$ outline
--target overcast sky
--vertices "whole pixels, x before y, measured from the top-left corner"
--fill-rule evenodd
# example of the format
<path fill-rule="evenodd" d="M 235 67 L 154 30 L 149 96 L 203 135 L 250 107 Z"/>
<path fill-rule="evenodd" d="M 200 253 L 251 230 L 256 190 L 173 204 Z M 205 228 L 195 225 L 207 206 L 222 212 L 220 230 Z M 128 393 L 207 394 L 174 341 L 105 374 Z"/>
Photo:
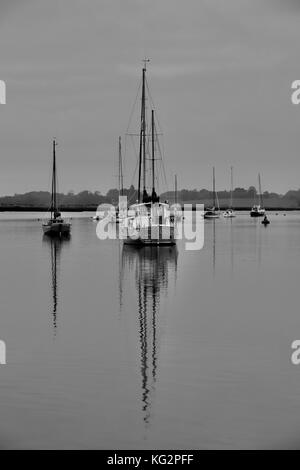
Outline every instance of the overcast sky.
<path fill-rule="evenodd" d="M 235 186 L 249 187 L 256 184 L 258 170 L 262 173 L 263 190 L 285 191 L 300 187 L 300 107 L 291 104 L 291 83 L 300 77 L 299 47 L 300 41 L 300 0 L 0 0 L 0 79 L 5 80 L 7 88 L 7 105 L 0 105 L 0 194 L 49 189 L 51 141 L 54 136 L 58 139 L 59 179 L 61 191 L 99 190 L 103 192 L 117 184 L 116 165 L 118 136 L 125 133 L 141 74 L 141 60 L 145 55 L 151 59 L 148 69 L 148 78 L 164 134 L 165 164 L 171 187 L 173 176 L 177 172 L 179 188 L 202 188 L 211 186 L 211 167 L 216 166 L 217 189 L 229 188 L 229 167 L 234 166 Z M 135 165 L 135 155 L 127 151 L 125 184 L 131 183 Z"/>

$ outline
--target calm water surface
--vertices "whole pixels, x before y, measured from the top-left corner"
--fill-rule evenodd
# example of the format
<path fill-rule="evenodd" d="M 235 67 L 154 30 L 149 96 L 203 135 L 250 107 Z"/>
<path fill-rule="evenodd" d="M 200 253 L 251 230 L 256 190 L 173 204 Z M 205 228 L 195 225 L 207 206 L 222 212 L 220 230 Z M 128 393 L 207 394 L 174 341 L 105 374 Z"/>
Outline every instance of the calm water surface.
<path fill-rule="evenodd" d="M 299 286 L 300 256 L 300 213 L 270 214 L 271 225 L 266 228 L 245 213 L 233 220 L 205 221 L 205 247 L 199 251 L 185 251 L 183 242 L 178 242 L 177 248 L 143 249 L 138 250 L 123 246 L 116 240 L 99 241 L 96 235 L 96 224 L 87 217 L 91 214 L 73 214 L 72 239 L 60 242 L 43 239 L 39 214 L 0 213 L 0 297 L 1 301 L 0 338 L 7 344 L 7 366 L 0 366 L 0 448 L 195 448 L 300 448 L 300 368 L 291 364 L 291 342 L 300 338 Z"/>

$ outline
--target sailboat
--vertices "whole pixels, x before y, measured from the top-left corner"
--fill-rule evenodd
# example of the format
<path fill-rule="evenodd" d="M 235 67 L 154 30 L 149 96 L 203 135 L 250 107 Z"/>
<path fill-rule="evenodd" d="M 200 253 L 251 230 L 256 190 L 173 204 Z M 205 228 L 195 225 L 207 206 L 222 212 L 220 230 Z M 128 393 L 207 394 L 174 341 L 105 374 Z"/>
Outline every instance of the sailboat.
<path fill-rule="evenodd" d="M 121 135 L 119 138 L 119 152 L 118 171 L 118 182 L 119 196 L 123 196 L 124 195 L 123 176 L 123 169 L 122 154 Z M 115 218 L 115 222 L 118 223 L 122 220 L 121 213 L 119 205 L 118 206 L 116 212 Z"/>
<path fill-rule="evenodd" d="M 178 193 L 177 174 L 175 174 L 174 181 L 174 204 L 172 205 L 171 212 L 171 220 L 179 222 L 180 221 L 183 219 L 182 210 L 181 204 L 178 203 Z"/>
<path fill-rule="evenodd" d="M 147 59 L 145 59 L 142 71 L 142 84 L 141 113 L 139 139 L 138 193 L 138 199 L 136 204 L 130 206 L 130 215 L 126 220 L 126 227 L 128 235 L 124 242 L 125 244 L 142 245 L 176 245 L 175 225 L 174 217 L 170 217 L 170 208 L 168 202 L 162 203 L 156 191 L 155 183 L 156 179 L 156 148 L 159 149 L 158 136 L 156 131 L 155 116 L 153 108 L 151 111 L 151 129 L 149 134 L 148 131 L 146 109 L 146 99 L 151 100 L 150 96 L 146 98 L 146 91 L 148 91 L 148 85 L 146 81 L 146 65 Z M 151 193 L 147 191 L 147 173 L 151 172 Z M 148 169 L 147 161 L 151 160 L 151 167 Z"/>
<path fill-rule="evenodd" d="M 219 218 L 220 216 L 219 209 L 219 205 L 217 196 L 215 188 L 215 167 L 213 167 L 213 205 L 211 208 L 207 208 L 204 213 L 204 218 L 207 219 L 212 219 Z M 218 205 L 218 209 L 216 209 L 216 202 Z"/>
<path fill-rule="evenodd" d="M 55 235 L 62 236 L 69 235 L 71 230 L 71 223 L 67 222 L 62 218 L 58 208 L 57 197 L 57 186 L 56 163 L 56 153 L 55 149 L 57 144 L 55 140 L 53 140 L 53 156 L 52 179 L 51 201 L 50 210 L 50 217 L 47 221 L 42 224 L 44 234 L 51 235 Z"/>
<path fill-rule="evenodd" d="M 228 218 L 232 218 L 236 216 L 236 215 L 233 209 L 233 167 L 231 167 L 231 182 L 230 199 L 230 205 L 228 209 L 223 213 L 223 217 Z"/>
<path fill-rule="evenodd" d="M 259 204 L 252 207 L 250 214 L 251 217 L 261 217 L 265 215 L 265 210 L 263 206 L 263 200 L 261 188 L 261 179 L 260 174 L 258 174 L 258 178 L 259 192 L 258 196 L 259 198 Z"/>

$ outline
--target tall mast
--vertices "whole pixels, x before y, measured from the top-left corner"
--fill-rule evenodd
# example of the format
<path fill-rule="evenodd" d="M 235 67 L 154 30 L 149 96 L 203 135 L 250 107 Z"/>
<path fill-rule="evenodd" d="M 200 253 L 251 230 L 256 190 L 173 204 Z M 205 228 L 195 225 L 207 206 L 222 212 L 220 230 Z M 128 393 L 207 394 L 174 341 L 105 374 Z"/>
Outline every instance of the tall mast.
<path fill-rule="evenodd" d="M 230 209 L 234 208 L 233 207 L 233 168 L 231 165 L 231 187 L 230 202 Z"/>
<path fill-rule="evenodd" d="M 141 111 L 140 132 L 140 133 L 139 164 L 138 187 L 138 203 L 142 202 L 141 201 L 141 174 L 143 158 L 143 129 L 144 103 L 144 69 L 143 67 L 142 76 L 142 90 Z"/>
<path fill-rule="evenodd" d="M 52 192 L 51 211 L 51 219 L 54 215 L 55 218 L 55 214 L 57 211 L 56 192 L 56 159 L 55 148 L 57 144 L 56 143 L 55 138 L 53 141 L 53 161 L 52 180 Z"/>
<path fill-rule="evenodd" d="M 151 114 L 151 118 L 152 136 L 152 199 L 155 195 L 155 133 L 154 114 L 154 110 L 152 110 Z"/>
<path fill-rule="evenodd" d="M 146 122 L 145 99 L 146 101 L 145 92 L 145 82 L 146 64 L 149 60 L 144 58 L 144 66 L 142 70 L 142 88 L 141 109 L 140 132 L 139 165 L 138 188 L 138 203 L 142 202 L 141 201 L 141 190 L 142 168 L 143 170 L 143 198 L 145 193 L 146 181 Z"/>
<path fill-rule="evenodd" d="M 120 173 L 120 160 L 121 144 L 121 138 L 119 135 L 119 139 L 118 156 L 118 191 L 120 196 L 121 189 L 121 185 L 120 178 L 121 178 Z"/>
<path fill-rule="evenodd" d="M 177 174 L 175 174 L 175 204 L 177 204 Z"/>
<path fill-rule="evenodd" d="M 260 172 L 258 175 L 259 192 L 259 203 L 263 208 L 263 199 L 261 187 L 261 181 Z"/>
<path fill-rule="evenodd" d="M 213 167 L 213 207 L 217 206 L 216 205 L 216 201 L 215 186 L 215 167 Z"/>
<path fill-rule="evenodd" d="M 123 195 L 123 173 L 122 156 L 121 139 L 121 135 L 119 138 L 119 194 L 122 195 Z"/>
<path fill-rule="evenodd" d="M 143 138 L 143 143 L 142 141 L 143 147 L 143 197 L 145 196 L 146 186 L 146 105 L 145 100 L 146 102 L 145 89 L 145 84 L 146 64 L 143 70 L 143 81 L 142 102 L 142 111 L 143 115 L 142 118 L 142 122 L 143 132 L 142 130 Z"/>

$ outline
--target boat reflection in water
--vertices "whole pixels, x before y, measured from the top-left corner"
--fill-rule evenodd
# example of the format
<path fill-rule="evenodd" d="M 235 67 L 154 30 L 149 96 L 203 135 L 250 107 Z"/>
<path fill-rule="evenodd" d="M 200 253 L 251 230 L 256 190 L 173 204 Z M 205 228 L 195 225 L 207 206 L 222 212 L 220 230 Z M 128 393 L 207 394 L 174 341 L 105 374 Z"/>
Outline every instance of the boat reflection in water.
<path fill-rule="evenodd" d="M 140 355 L 140 367 L 142 394 L 142 401 L 143 419 L 146 426 L 150 425 L 152 402 L 159 370 L 159 349 L 164 328 L 165 321 L 160 310 L 163 298 L 166 300 L 170 289 L 170 281 L 175 287 L 176 281 L 178 251 L 176 246 L 149 246 L 139 248 L 123 244 L 122 255 L 121 268 L 126 274 L 123 279 L 132 273 L 134 276 L 137 298 L 137 317 L 139 337 Z"/>
<path fill-rule="evenodd" d="M 58 279 L 60 268 L 61 251 L 63 246 L 67 244 L 70 240 L 70 235 L 67 235 L 62 238 L 56 237 L 50 237 L 44 234 L 43 238 L 43 242 L 49 246 L 51 267 L 51 289 L 52 293 L 51 308 L 51 313 L 53 329 L 54 336 L 56 336 L 57 326 L 57 315 L 59 310 L 58 303 Z"/>

